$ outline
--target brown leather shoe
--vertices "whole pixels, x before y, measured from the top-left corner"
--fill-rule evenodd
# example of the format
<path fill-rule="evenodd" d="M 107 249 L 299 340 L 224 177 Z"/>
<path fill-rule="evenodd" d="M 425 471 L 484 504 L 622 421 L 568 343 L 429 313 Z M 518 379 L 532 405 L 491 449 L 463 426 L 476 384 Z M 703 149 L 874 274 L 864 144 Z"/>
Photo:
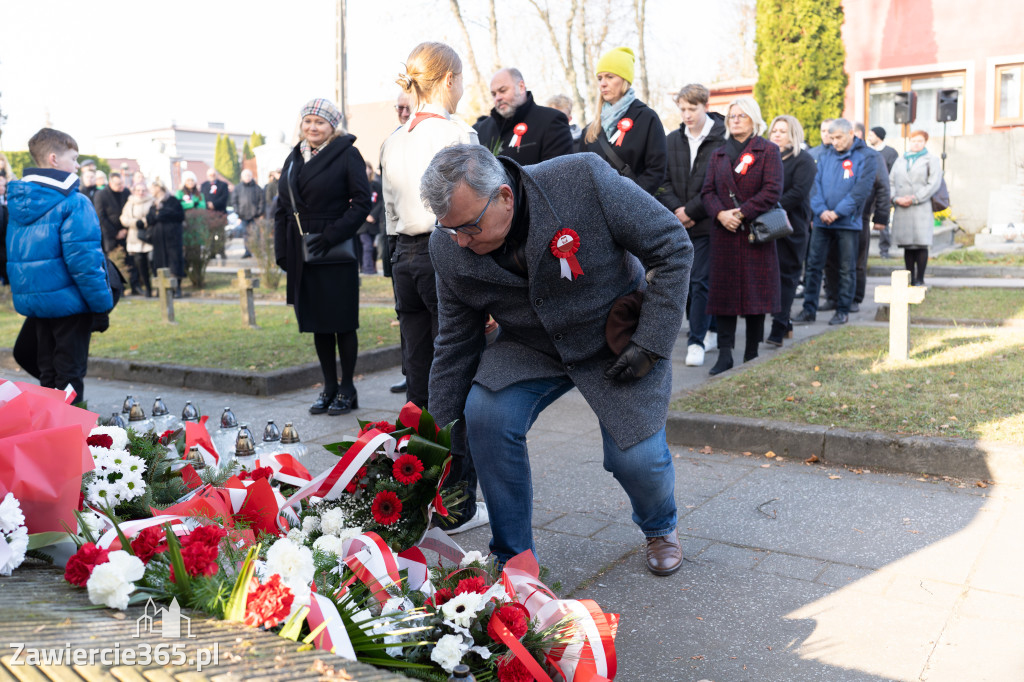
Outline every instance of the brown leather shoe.
<path fill-rule="evenodd" d="M 682 565 L 683 557 L 681 546 L 677 533 L 673 532 L 664 536 L 647 538 L 646 553 L 646 562 L 648 570 L 655 575 L 662 576 L 670 575 L 677 571 Z"/>

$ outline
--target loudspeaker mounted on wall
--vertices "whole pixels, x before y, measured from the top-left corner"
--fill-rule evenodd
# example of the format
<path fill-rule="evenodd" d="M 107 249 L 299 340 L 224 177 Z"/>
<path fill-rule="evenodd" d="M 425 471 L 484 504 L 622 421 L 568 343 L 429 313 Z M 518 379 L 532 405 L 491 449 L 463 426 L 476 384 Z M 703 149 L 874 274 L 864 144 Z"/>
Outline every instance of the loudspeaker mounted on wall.
<path fill-rule="evenodd" d="M 936 120 L 939 122 L 949 122 L 956 121 L 958 116 L 958 107 L 959 89 L 940 89 L 937 95 Z"/>
<path fill-rule="evenodd" d="M 894 121 L 898 124 L 908 124 L 913 123 L 916 119 L 917 97 L 916 92 L 911 91 L 895 92 L 894 99 Z"/>

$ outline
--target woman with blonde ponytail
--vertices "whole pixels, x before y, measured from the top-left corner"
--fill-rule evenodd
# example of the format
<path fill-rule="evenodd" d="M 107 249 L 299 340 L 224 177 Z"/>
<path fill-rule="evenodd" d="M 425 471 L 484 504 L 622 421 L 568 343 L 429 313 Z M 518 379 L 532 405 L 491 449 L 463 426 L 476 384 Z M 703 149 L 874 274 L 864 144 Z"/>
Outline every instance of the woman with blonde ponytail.
<path fill-rule="evenodd" d="M 607 161 L 620 174 L 633 180 L 653 196 L 665 180 L 667 165 L 667 149 L 665 132 L 657 114 L 643 102 L 637 99 L 631 84 L 634 78 L 635 58 L 631 49 L 621 46 L 606 53 L 598 61 L 596 72 L 598 87 L 594 120 L 588 125 L 579 145 L 579 151 L 596 153 Z"/>
<path fill-rule="evenodd" d="M 381 149 L 382 182 L 387 234 L 396 240 L 392 255 L 392 273 L 397 311 L 403 342 L 403 364 L 406 375 L 408 400 L 425 409 L 428 404 L 428 383 L 434 352 L 434 340 L 438 333 L 438 298 L 428 244 L 437 219 L 425 206 L 420 196 L 421 179 L 434 155 L 451 144 L 478 144 L 478 135 L 470 126 L 452 117 L 463 94 L 463 70 L 460 58 L 450 46 L 437 42 L 425 42 L 415 46 L 408 58 L 405 71 L 395 81 L 409 95 L 412 114 L 406 123 L 391 134 Z M 462 453 L 454 453 L 459 461 L 453 462 L 453 479 L 466 481 L 470 498 L 461 515 L 466 521 L 460 530 L 486 523 L 486 509 L 481 505 L 478 515 L 475 501 L 476 479 L 470 459 Z"/>

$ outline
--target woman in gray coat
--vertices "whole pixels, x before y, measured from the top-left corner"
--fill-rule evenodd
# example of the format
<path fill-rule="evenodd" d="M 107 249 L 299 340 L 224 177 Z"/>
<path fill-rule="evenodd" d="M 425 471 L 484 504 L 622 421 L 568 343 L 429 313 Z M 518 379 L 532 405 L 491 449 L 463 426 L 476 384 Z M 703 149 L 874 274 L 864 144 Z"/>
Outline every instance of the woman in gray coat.
<path fill-rule="evenodd" d="M 938 190 L 942 181 L 941 160 L 924 148 L 928 138 L 927 132 L 919 130 L 911 133 L 908 152 L 894 163 L 890 172 L 890 187 L 894 211 L 892 226 L 892 241 L 903 249 L 906 268 L 911 272 L 911 285 L 924 287 L 924 273 L 928 258 L 928 249 L 932 245 L 934 233 L 934 218 L 930 199 Z"/>

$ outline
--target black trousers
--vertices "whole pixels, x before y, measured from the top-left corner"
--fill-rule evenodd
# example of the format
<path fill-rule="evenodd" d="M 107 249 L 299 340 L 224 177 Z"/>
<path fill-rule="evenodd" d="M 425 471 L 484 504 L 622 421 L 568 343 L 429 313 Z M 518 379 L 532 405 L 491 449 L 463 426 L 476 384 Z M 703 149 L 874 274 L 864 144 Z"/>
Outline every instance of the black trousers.
<path fill-rule="evenodd" d="M 790 318 L 792 306 L 795 296 L 795 291 L 803 272 L 805 258 L 807 251 L 808 233 L 805 229 L 802 233 L 795 233 L 789 237 L 776 241 L 780 273 L 780 289 L 781 307 L 780 311 L 773 314 L 773 321 L 787 330 L 791 329 Z"/>
<path fill-rule="evenodd" d="M 866 266 L 868 258 L 872 228 L 871 216 L 863 218 L 862 230 L 859 239 L 856 266 L 856 281 L 853 302 L 860 304 L 863 300 L 866 290 Z M 833 302 L 838 300 L 839 257 L 837 243 L 833 242 L 830 246 L 826 264 L 824 285 L 827 299 Z"/>
<path fill-rule="evenodd" d="M 84 402 L 84 378 L 86 374 L 90 340 L 93 321 L 93 313 L 82 313 L 60 318 L 37 318 L 35 322 L 39 378 L 40 386 L 62 390 L 70 383 L 77 395 L 76 402 Z"/>
<path fill-rule="evenodd" d="M 392 260 L 392 274 L 395 292 L 396 307 L 402 339 L 403 364 L 407 381 L 407 399 L 422 408 L 427 409 L 429 376 L 434 352 L 434 341 L 438 332 L 438 308 L 435 272 L 430 259 L 428 246 L 429 234 L 418 237 L 399 236 Z"/>

